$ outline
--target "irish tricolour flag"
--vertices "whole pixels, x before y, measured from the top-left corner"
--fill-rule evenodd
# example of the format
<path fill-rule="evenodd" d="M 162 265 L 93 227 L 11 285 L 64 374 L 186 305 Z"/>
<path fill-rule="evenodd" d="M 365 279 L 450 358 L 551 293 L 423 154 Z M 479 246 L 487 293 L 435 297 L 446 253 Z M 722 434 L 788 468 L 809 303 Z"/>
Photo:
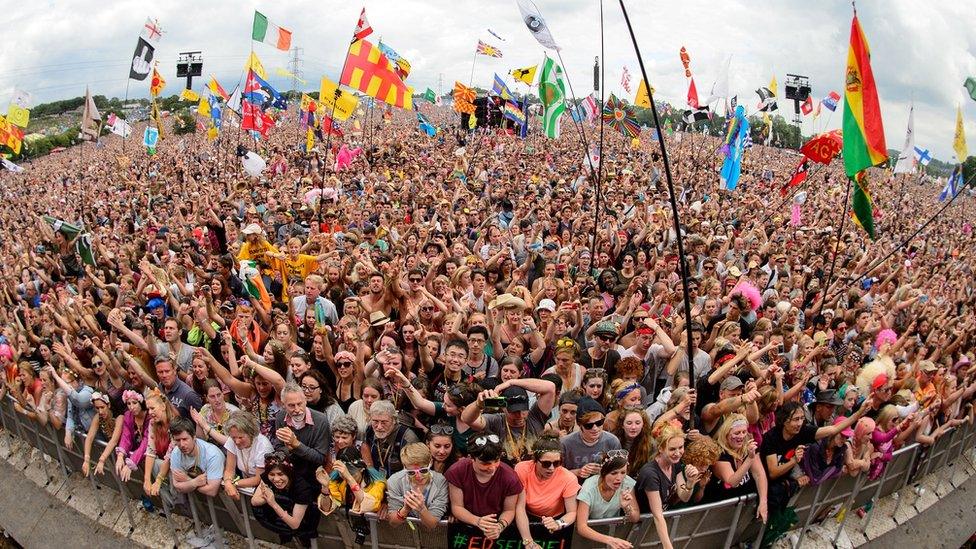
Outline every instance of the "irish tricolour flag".
<path fill-rule="evenodd" d="M 292 32 L 273 24 L 264 15 L 259 12 L 255 11 L 252 32 L 252 40 L 263 42 L 277 48 L 277 49 L 286 51 L 290 49 L 291 37 Z"/>

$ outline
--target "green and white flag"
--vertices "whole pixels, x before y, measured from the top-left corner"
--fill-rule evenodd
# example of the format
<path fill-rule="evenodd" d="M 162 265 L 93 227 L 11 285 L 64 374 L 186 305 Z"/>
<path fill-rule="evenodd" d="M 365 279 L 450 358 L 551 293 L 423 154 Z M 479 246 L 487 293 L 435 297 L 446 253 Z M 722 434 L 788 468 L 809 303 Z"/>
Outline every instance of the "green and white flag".
<path fill-rule="evenodd" d="M 559 137 L 560 127 L 560 117 L 566 111 L 565 98 L 565 87 L 560 66 L 556 64 L 554 60 L 546 57 L 542 69 L 539 85 L 539 96 L 544 107 L 542 121 L 543 129 L 547 137 L 554 139 Z"/>

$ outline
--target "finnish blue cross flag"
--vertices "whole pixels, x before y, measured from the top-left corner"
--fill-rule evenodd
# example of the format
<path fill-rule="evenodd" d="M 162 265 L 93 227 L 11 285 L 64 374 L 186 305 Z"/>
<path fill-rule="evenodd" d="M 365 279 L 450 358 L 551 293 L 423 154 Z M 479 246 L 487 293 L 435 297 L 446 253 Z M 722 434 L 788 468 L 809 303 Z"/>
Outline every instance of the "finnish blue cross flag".
<path fill-rule="evenodd" d="M 947 182 L 939 197 L 939 201 L 944 201 L 947 199 L 953 198 L 960 192 L 962 185 L 962 171 L 961 164 L 957 164 L 957 165 Z"/>

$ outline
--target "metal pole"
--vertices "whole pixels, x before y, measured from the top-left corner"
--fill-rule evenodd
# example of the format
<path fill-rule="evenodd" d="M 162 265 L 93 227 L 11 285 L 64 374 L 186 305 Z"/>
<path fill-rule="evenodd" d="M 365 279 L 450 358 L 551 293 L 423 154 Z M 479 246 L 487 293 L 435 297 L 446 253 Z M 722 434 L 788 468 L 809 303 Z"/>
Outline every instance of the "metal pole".
<path fill-rule="evenodd" d="M 840 241 L 847 215 L 847 210 L 851 187 L 853 183 L 852 178 L 848 177 L 848 183 L 843 204 L 841 209 L 840 220 L 836 236 L 836 242 L 832 251 L 833 254 L 829 271 L 824 287 L 824 297 L 820 301 L 817 311 L 818 315 L 823 308 L 827 298 L 827 293 L 831 285 L 836 261 L 839 254 L 839 247 Z"/>
<path fill-rule="evenodd" d="M 665 169 L 666 179 L 668 186 L 670 202 L 681 270 L 685 323 L 687 342 L 688 366 L 690 371 L 694 372 L 694 357 L 691 308 L 688 287 L 690 273 L 685 256 L 678 209 L 674 188 L 671 168 L 652 91 L 648 84 L 648 91 L 654 123 L 659 137 L 658 141 L 660 148 Z M 618 0 L 637 56 L 642 76 L 645 82 L 650 82 L 645 67 L 632 25 L 623 0 Z M 692 412 L 692 421 L 694 421 L 694 412 Z"/>

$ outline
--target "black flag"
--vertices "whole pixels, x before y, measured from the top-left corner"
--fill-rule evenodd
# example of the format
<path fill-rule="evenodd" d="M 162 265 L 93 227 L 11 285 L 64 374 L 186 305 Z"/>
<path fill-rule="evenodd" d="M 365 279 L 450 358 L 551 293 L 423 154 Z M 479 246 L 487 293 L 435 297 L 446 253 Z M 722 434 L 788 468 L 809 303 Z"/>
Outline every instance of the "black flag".
<path fill-rule="evenodd" d="M 146 40 L 140 37 L 131 62 L 129 78 L 139 81 L 145 80 L 151 71 L 152 62 L 154 57 L 154 47 Z"/>

